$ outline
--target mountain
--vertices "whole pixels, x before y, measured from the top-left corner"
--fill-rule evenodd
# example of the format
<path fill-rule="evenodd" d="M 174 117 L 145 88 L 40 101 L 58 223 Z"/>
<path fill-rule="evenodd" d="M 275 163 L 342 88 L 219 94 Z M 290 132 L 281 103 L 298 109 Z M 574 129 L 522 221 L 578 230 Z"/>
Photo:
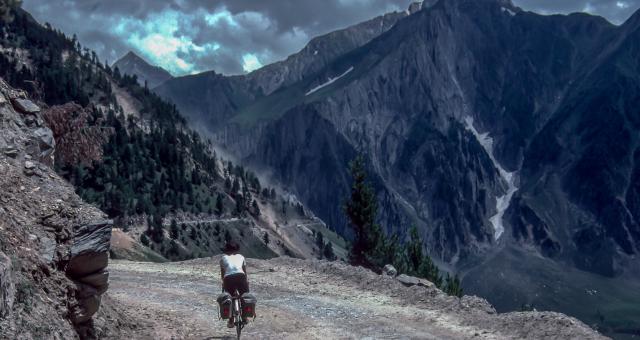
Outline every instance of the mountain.
<path fill-rule="evenodd" d="M 130 51 L 111 66 L 115 69 L 117 67 L 122 74 L 127 74 L 131 76 L 136 76 L 139 84 L 144 87 L 146 83 L 149 88 L 154 88 L 168 80 L 174 77 L 166 70 L 160 67 L 152 65 L 136 54 Z"/>
<path fill-rule="evenodd" d="M 220 122 L 228 119 L 236 113 L 238 109 L 245 106 L 259 98 L 269 95 L 281 87 L 291 85 L 316 73 L 337 57 L 357 47 L 361 46 L 391 28 L 400 19 L 406 16 L 411 12 L 400 12 L 383 15 L 357 25 L 322 36 L 311 40 L 309 44 L 298 53 L 291 56 L 284 61 L 266 66 L 245 76 L 236 76 L 226 77 L 213 71 L 191 76 L 180 77 L 176 82 L 168 81 L 154 90 L 157 93 L 170 100 L 180 107 L 182 114 L 193 122 L 201 123 L 206 127 L 212 128 L 218 126 Z M 200 89 L 192 93 L 192 89 Z M 204 128 L 201 132 L 207 132 Z"/>
<path fill-rule="evenodd" d="M 191 122 L 205 123 L 215 143 L 267 172 L 286 186 L 336 231 L 349 237 L 340 200 L 348 191 L 347 162 L 360 152 L 366 155 L 381 206 L 380 221 L 389 233 L 404 235 L 413 223 L 419 228 L 428 251 L 444 264 L 464 275 L 465 287 L 495 303 L 499 310 L 515 310 L 524 306 L 567 311 L 591 323 L 623 332 L 638 330 L 637 298 L 629 294 L 640 283 L 637 183 L 636 155 L 638 64 L 638 13 L 622 26 L 615 26 L 600 17 L 583 14 L 544 16 L 522 10 L 506 0 L 443 0 L 425 5 L 410 15 L 396 13 L 398 20 L 387 29 L 377 31 L 359 44 L 340 43 L 343 49 L 319 67 L 275 85 L 265 86 L 255 73 L 229 78 L 209 73 L 174 79 L 157 88 L 157 93 L 175 102 Z M 307 47 L 297 54 L 264 69 L 283 67 L 290 69 L 302 59 L 311 65 L 315 48 Z M 366 29 L 357 24 L 341 33 L 356 36 Z M 559 299 L 558 292 L 566 292 L 570 299 Z M 214 104 L 194 98 L 215 98 Z M 313 41 L 333 40 L 330 34 Z M 576 309 L 577 300 L 586 302 Z"/>
<path fill-rule="evenodd" d="M 122 318 L 123 307 L 108 297 L 109 258 L 120 258 L 153 261 L 181 260 L 220 254 L 222 244 L 232 238 L 244 247 L 246 255 L 258 258 L 271 258 L 281 255 L 302 258 L 323 258 L 331 260 L 345 257 L 346 242 L 330 230 L 289 192 L 262 182 L 250 168 L 220 158 L 210 142 L 188 128 L 176 108 L 139 84 L 136 77 L 121 73 L 100 62 L 95 54 L 82 48 L 81 44 L 47 25 L 41 25 L 16 2 L 0 9 L 0 46 L 0 166 L 2 170 L 0 204 L 0 338 L 122 338 L 125 331 L 144 323 L 135 317 Z"/>

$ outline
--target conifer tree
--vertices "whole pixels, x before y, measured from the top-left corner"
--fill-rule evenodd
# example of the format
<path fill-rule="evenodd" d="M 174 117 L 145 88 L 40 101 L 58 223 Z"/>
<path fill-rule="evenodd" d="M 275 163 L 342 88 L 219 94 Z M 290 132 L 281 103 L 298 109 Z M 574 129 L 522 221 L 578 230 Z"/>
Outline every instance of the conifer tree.
<path fill-rule="evenodd" d="M 372 256 L 382 239 L 380 226 L 375 223 L 377 211 L 377 201 L 373 190 L 367 180 L 363 156 L 359 156 L 350 163 L 350 170 L 353 182 L 352 184 L 350 197 L 344 208 L 354 232 L 354 240 L 351 246 L 349 260 L 354 265 L 360 265 L 365 267 L 374 269 L 375 265 Z"/>
<path fill-rule="evenodd" d="M 447 273 L 444 290 L 448 295 L 453 296 L 462 297 L 463 295 L 463 290 L 461 286 L 460 280 L 457 274 L 452 278 L 449 273 Z"/>
<path fill-rule="evenodd" d="M 222 194 L 218 194 L 216 200 L 216 213 L 218 216 L 222 215 L 224 211 L 224 207 L 223 198 Z"/>
<path fill-rule="evenodd" d="M 334 252 L 333 247 L 331 242 L 327 242 L 324 247 L 323 254 L 324 258 L 330 261 L 335 261 L 336 259 L 335 253 Z"/>
<path fill-rule="evenodd" d="M 179 230 L 177 222 L 174 218 L 173 220 L 172 218 L 170 228 L 171 238 L 173 239 L 177 239 L 179 235 Z"/>
<path fill-rule="evenodd" d="M 256 200 L 254 199 L 252 202 L 252 206 L 254 213 L 256 216 L 260 216 L 261 213 L 258 205 Z"/>

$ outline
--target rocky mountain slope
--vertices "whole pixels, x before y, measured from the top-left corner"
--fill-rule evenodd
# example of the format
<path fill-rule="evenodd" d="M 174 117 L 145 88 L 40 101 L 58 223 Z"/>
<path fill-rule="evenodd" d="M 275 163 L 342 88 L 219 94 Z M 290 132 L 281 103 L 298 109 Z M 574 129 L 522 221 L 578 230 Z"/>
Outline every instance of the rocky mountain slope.
<path fill-rule="evenodd" d="M 166 81 L 173 78 L 171 74 L 163 68 L 149 64 L 148 62 L 133 52 L 130 51 L 112 65 L 112 68 L 118 68 L 119 72 L 123 74 L 126 74 L 137 77 L 138 83 L 142 86 L 147 86 L 151 88 L 157 87 Z"/>
<path fill-rule="evenodd" d="M 605 339 L 579 321 L 561 314 L 546 312 L 519 312 L 499 314 L 484 300 L 468 296 L 462 298 L 450 297 L 435 288 L 427 286 L 406 287 L 394 278 L 375 274 L 359 267 L 355 268 L 339 262 L 304 261 L 287 258 L 279 258 L 266 261 L 249 259 L 248 266 L 250 287 L 258 299 L 256 319 L 248 324 L 242 334 L 248 338 L 315 339 L 356 338 L 469 339 Z M 128 336 L 136 338 L 145 337 L 159 339 L 182 338 L 233 338 L 236 330 L 228 330 L 225 323 L 217 320 L 216 294 L 219 290 L 219 273 L 216 264 L 220 258 L 208 258 L 178 263 L 156 264 L 116 261 L 111 263 L 112 276 L 110 296 L 125 307 L 129 313 L 142 316 L 147 322 Z"/>
<path fill-rule="evenodd" d="M 530 304 L 571 311 L 571 301 L 561 302 L 551 293 L 564 285 L 574 286 L 573 268 L 595 282 L 604 276 L 603 290 L 610 293 L 617 284 L 633 284 L 639 280 L 637 254 L 639 244 L 636 199 L 636 121 L 638 26 L 638 13 L 619 27 L 599 17 L 583 14 L 544 16 L 524 11 L 504 0 L 445 0 L 421 5 L 422 9 L 400 19 L 387 30 L 377 32 L 364 44 L 341 44 L 343 50 L 321 66 L 270 91 L 250 90 L 260 88 L 254 76 L 228 78 L 206 74 L 174 79 L 156 90 L 174 101 L 194 123 L 206 121 L 215 141 L 257 166 L 263 166 L 331 226 L 348 236 L 338 198 L 347 196 L 347 163 L 357 153 L 367 154 L 382 208 L 380 220 L 389 232 L 405 233 L 410 225 L 417 224 L 431 254 L 465 275 L 468 288 L 491 299 L 502 278 L 489 274 L 489 284 L 481 284 L 487 273 L 513 274 L 514 265 L 531 265 L 530 269 L 549 270 L 549 275 L 532 275 L 531 283 L 552 289 L 541 294 L 522 283 L 498 303 L 502 309 L 517 309 Z M 638 329 L 638 310 L 617 303 L 595 302 L 580 317 L 596 324 L 604 308 L 610 316 L 635 315 L 614 327 Z M 294 60 L 313 60 L 307 49 L 276 65 L 295 66 Z M 558 282 L 550 279 L 557 268 L 570 268 Z M 197 100 L 193 98 L 215 98 L 215 104 Z M 350 35 L 364 28 L 353 26 Z M 540 257 L 549 264 L 539 267 Z M 493 268 L 498 262 L 509 267 Z"/>
<path fill-rule="evenodd" d="M 108 286 L 108 254 L 112 222 L 99 210 L 83 202 L 74 192 L 73 188 L 50 168 L 55 148 L 52 131 L 45 125 L 39 108 L 21 91 L 15 91 L 0 78 L 0 170 L 3 174 L 0 178 L 0 294 L 0 338 L 14 339 L 19 338 L 27 339 L 92 337 L 106 335 L 119 336 L 120 315 L 107 305 L 95 320 L 91 318 L 97 312 Z"/>

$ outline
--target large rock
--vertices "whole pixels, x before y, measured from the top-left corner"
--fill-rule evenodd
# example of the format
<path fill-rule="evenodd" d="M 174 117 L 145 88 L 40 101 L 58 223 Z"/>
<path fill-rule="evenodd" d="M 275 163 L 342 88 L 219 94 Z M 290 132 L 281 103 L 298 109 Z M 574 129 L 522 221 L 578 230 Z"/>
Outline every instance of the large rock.
<path fill-rule="evenodd" d="M 382 272 L 384 275 L 392 277 L 396 277 L 398 274 L 397 270 L 393 265 L 389 264 L 388 264 L 383 267 Z"/>
<path fill-rule="evenodd" d="M 108 220 L 100 222 L 78 226 L 74 228 L 74 237 L 73 244 L 71 248 L 71 259 L 67 268 L 67 275 L 73 278 L 79 278 L 93 274 L 107 267 L 108 263 L 108 253 L 110 246 L 111 231 L 114 221 Z"/>
<path fill-rule="evenodd" d="M 26 99 L 17 98 L 12 100 L 13 105 L 16 110 L 16 111 L 20 112 L 24 114 L 35 114 L 40 112 L 40 108 L 30 100 Z"/>
<path fill-rule="evenodd" d="M 74 324 L 81 324 L 87 322 L 99 309 L 101 297 L 106 291 L 108 287 L 108 273 L 106 269 L 108 264 L 108 254 L 110 246 L 111 231 L 114 221 L 107 220 L 90 224 L 81 225 L 74 228 L 73 244 L 71 248 L 71 258 L 66 273 L 76 284 L 76 295 L 77 303 L 71 307 L 71 319 Z"/>
<path fill-rule="evenodd" d="M 427 287 L 432 288 L 436 286 L 431 282 L 425 279 L 422 279 L 404 274 L 402 274 L 398 276 L 397 275 L 396 280 L 397 280 L 404 285 L 408 287 L 415 286 Z"/>
<path fill-rule="evenodd" d="M 53 165 L 53 154 L 55 150 L 55 140 L 52 131 L 48 128 L 42 127 L 35 130 L 32 137 L 33 143 L 37 148 L 35 154 L 38 158 L 39 161 L 48 165 Z"/>
<path fill-rule="evenodd" d="M 4 317 L 12 308 L 15 296 L 15 285 L 12 277 L 11 268 L 11 260 L 4 253 L 0 252 L 0 317 Z"/>

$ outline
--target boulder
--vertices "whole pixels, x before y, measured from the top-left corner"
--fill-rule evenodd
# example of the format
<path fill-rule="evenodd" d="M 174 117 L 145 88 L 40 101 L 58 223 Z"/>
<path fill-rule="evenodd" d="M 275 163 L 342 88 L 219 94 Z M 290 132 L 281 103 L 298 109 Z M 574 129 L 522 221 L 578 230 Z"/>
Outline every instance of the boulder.
<path fill-rule="evenodd" d="M 5 253 L 0 252 L 0 317 L 3 317 L 8 314 L 12 307 L 14 302 L 16 290 L 12 275 L 11 263 L 11 259 L 4 254 Z"/>
<path fill-rule="evenodd" d="M 392 277 L 396 277 L 398 273 L 396 268 L 392 265 L 390 264 L 388 264 L 384 266 L 382 270 L 382 274 L 388 276 Z"/>
<path fill-rule="evenodd" d="M 33 144 L 37 146 L 37 150 L 33 156 L 37 157 L 39 161 L 48 165 L 53 165 L 53 154 L 55 150 L 55 140 L 52 131 L 48 128 L 43 127 L 35 130 L 32 137 L 34 142 Z"/>
<path fill-rule="evenodd" d="M 24 166 L 24 171 L 25 175 L 29 176 L 33 176 L 35 172 L 36 166 L 36 165 L 34 162 L 30 161 L 25 161 Z"/>
<path fill-rule="evenodd" d="M 74 227 L 73 242 L 71 248 L 71 257 L 66 272 L 68 277 L 76 283 L 76 295 L 77 303 L 71 307 L 71 319 L 74 324 L 81 324 L 87 322 L 99 309 L 101 298 L 108 288 L 108 278 L 109 274 L 107 270 L 112 226 L 114 221 L 108 220 Z"/>
<path fill-rule="evenodd" d="M 93 295 L 86 298 L 79 300 L 77 305 L 73 306 L 71 310 L 71 321 L 75 324 L 81 324 L 90 320 L 94 314 L 98 311 L 100 304 L 101 296 L 97 295 Z"/>
<path fill-rule="evenodd" d="M 431 288 L 436 286 L 431 282 L 427 280 L 415 277 L 404 274 L 401 274 L 395 278 L 397 280 L 404 285 L 408 287 L 415 286 L 427 287 Z"/>
<path fill-rule="evenodd" d="M 34 103 L 30 100 L 26 99 L 16 98 L 12 100 L 12 101 L 14 109 L 19 112 L 25 114 L 36 114 L 40 112 L 40 108 Z"/>
<path fill-rule="evenodd" d="M 71 259 L 67 268 L 67 275 L 74 279 L 84 277 L 98 272 L 106 268 L 108 264 L 108 254 L 110 246 L 111 231 L 114 221 L 108 220 L 100 222 L 78 226 L 74 227 L 73 243 L 71 249 Z"/>
<path fill-rule="evenodd" d="M 13 146 L 7 146 L 3 151 L 4 155 L 10 158 L 14 158 L 15 159 L 19 154 L 19 150 Z"/>
<path fill-rule="evenodd" d="M 100 272 L 77 279 L 80 282 L 93 287 L 97 289 L 97 294 L 101 294 L 105 291 L 108 286 L 108 282 L 109 272 L 105 270 Z"/>

